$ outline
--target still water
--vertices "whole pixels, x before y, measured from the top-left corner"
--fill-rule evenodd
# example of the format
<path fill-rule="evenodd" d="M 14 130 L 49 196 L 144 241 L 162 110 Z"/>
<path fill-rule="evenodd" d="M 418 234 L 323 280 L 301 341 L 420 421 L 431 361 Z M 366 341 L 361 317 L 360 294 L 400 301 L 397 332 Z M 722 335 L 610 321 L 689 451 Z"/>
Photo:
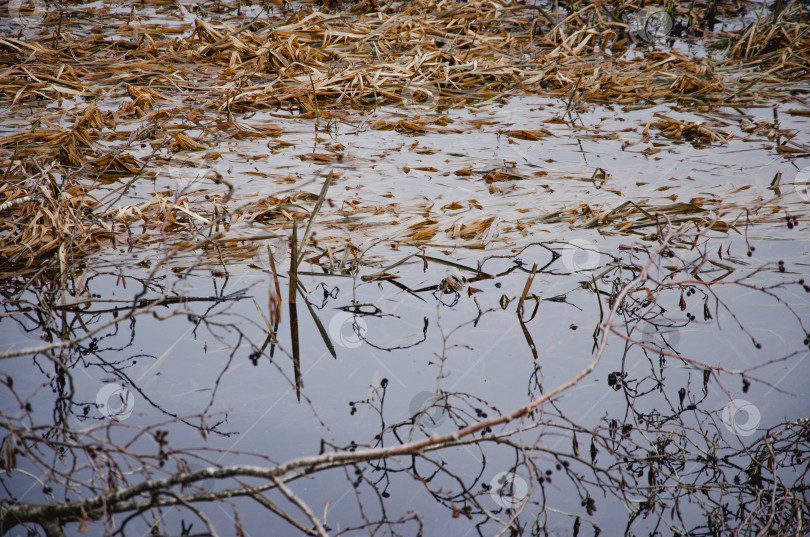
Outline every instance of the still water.
<path fill-rule="evenodd" d="M 222 156 L 202 173 L 173 163 L 132 187 L 117 205 L 137 205 L 167 191 L 203 214 L 223 188 L 207 180 L 212 168 L 236 186 L 230 205 L 233 245 L 246 253 L 221 263 L 201 250 L 168 255 L 171 239 L 155 236 L 150 245 L 105 247 L 84 259 L 81 292 L 57 293 L 51 319 L 31 312 L 0 317 L 1 351 L 23 348 L 90 330 L 127 312 L 133 298 L 183 297 L 111 326 L 57 356 L 70 368 L 75 394 L 68 413 L 73 430 L 104 436 L 132 451 L 160 456 L 153 430 L 166 430 L 170 456 L 163 471 L 175 471 L 177 456 L 196 468 L 242 464 L 270 465 L 325 451 L 384 446 L 454 431 L 467 424 L 513 410 L 570 379 L 591 362 L 616 288 L 657 244 L 654 223 L 619 233 L 617 224 L 588 225 L 594 217 L 633 201 L 651 213 L 678 203 L 699 205 L 727 225 L 703 230 L 699 249 L 679 242 L 652 272 L 665 284 L 669 275 L 685 284 L 652 288 L 648 303 L 636 292 L 612 323 L 615 329 L 594 372 L 530 416 L 489 430 L 493 437 L 417 457 L 402 456 L 318 472 L 288 484 L 331 531 L 442 535 L 496 534 L 510 517 L 504 507 L 522 507 L 512 522 L 524 532 L 554 535 L 589 534 L 647 534 L 660 524 L 659 515 L 628 514 L 650 499 L 649 469 L 639 464 L 638 484 L 618 485 L 616 468 L 631 464 L 591 437 L 623 442 L 610 423 L 633 426 L 626 433 L 644 452 L 670 438 L 671 474 L 657 482 L 667 524 L 685 531 L 705 525 L 713 496 L 684 488 L 717 481 L 699 465 L 714 448 L 721 455 L 753 442 L 772 427 L 808 416 L 806 325 L 810 302 L 801 283 L 808 266 L 807 202 L 796 175 L 810 160 L 782 158 L 767 139 L 740 129 L 770 115 L 770 109 L 732 109 L 701 113 L 655 107 L 629 109 L 609 106 L 567 113 L 564 102 L 538 98 L 518 97 L 476 107 L 414 111 L 393 108 L 319 121 L 256 115 L 247 122 L 279 124 L 284 133 L 271 139 L 227 141 L 211 148 Z M 330 169 L 334 176 L 314 225 L 309 250 L 298 269 L 302 289 L 297 308 L 300 387 L 297 391 L 288 308 L 291 220 L 280 213 L 256 218 L 256 201 L 293 195 L 286 212 L 309 212 Z M 34 423 L 48 423 L 54 414 L 54 366 L 47 358 L 26 356 L 2 360 L 2 373 L 14 379 L 14 392 L 31 405 Z M 223 536 L 239 524 L 246 535 L 298 535 L 302 532 L 250 499 L 201 506 Z M 711 121 L 736 134 L 727 144 L 701 146 L 642 132 L 655 112 L 690 121 Z M 48 290 L 47 281 L 24 289 L 14 279 L 4 282 L 5 312 L 38 303 Z M 275 288 L 267 247 L 273 252 L 283 302 L 276 344 L 269 335 L 269 299 Z M 45 502 L 34 468 L 6 481 L 27 502 Z M 170 533 L 203 526 L 191 512 L 172 508 L 157 515 Z M 782 114 L 782 127 L 808 135 L 810 119 Z M 309 521 L 275 490 L 266 496 L 308 527 Z M 139 482 L 141 468 L 122 455 L 121 478 Z M 431 120 L 422 132 L 404 127 L 380 130 L 387 122 Z M 126 535 L 146 534 L 153 514 L 126 525 Z M 678 219 L 689 212 L 663 210 L 685 234 L 696 232 Z M 3 414 L 15 416 L 19 406 L 5 391 Z M 536 141 L 508 133 L 547 129 Z M 204 491 L 237 485 L 235 481 L 205 482 Z M 723 282 L 708 287 L 699 283 L 728 272 Z M 105 534 L 104 523 L 94 522 L 89 534 Z M 786 213 L 800 218 L 791 230 L 785 224 Z M 514 488 L 498 494 L 505 475 Z M 109 393 L 109 384 L 124 386 L 128 392 Z M 98 186 L 98 198 L 119 186 Z M 335 349 L 333 357 L 314 318 Z M 708 379 L 703 363 L 718 367 Z M 497 437 L 521 425 L 525 431 Z M 608 483 L 623 493 L 604 493 Z M 193 449 L 204 461 L 180 451 Z M 780 188 L 769 188 L 781 172 Z M 242 486 L 262 481 L 243 477 Z"/>

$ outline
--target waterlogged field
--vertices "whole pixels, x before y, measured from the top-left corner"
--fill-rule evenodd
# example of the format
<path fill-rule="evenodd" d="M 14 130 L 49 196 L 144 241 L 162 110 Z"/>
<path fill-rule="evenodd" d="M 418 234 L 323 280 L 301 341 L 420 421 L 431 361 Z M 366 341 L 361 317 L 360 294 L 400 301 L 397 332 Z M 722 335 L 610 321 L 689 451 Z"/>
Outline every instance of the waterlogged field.
<path fill-rule="evenodd" d="M 342 535 L 798 535 L 807 527 L 808 377 L 810 119 L 806 7 L 717 2 L 641 8 L 635 4 L 450 2 L 263 5 L 116 2 L 50 6 L 38 1 L 0 5 L 0 158 L 0 394 L 1 530 L 9 535 Z"/>

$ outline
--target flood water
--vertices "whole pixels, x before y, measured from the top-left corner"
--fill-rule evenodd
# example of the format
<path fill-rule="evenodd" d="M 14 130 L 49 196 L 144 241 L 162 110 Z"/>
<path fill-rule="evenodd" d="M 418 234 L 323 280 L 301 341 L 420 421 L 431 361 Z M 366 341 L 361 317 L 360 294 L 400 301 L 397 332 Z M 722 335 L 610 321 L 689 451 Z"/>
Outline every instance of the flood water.
<path fill-rule="evenodd" d="M 106 327 L 93 337 L 50 353 L 70 369 L 74 396 L 64 411 L 75 434 L 90 434 L 155 458 L 168 449 L 165 466 L 149 475 L 169 475 L 182 457 L 193 469 L 241 464 L 269 466 L 316 453 L 388 446 L 455 431 L 471 423 L 517 409 L 572 378 L 593 361 L 612 300 L 659 244 L 658 227 L 639 212 L 608 225 L 592 219 L 635 203 L 687 238 L 676 240 L 649 271 L 659 282 L 627 295 L 598 364 L 590 374 L 528 416 L 483 432 L 486 439 L 424 453 L 363 462 L 299 477 L 288 485 L 323 521 L 329 533 L 426 535 L 521 534 L 560 535 L 684 534 L 703 529 L 725 501 L 730 511 L 751 498 L 711 489 L 713 484 L 748 478 L 744 449 L 775 430 L 810 415 L 807 336 L 810 296 L 799 280 L 808 277 L 807 159 L 778 154 L 765 126 L 774 123 L 810 144 L 810 118 L 787 113 L 807 106 L 790 102 L 749 109 L 684 110 L 665 106 L 582 106 L 574 111 L 557 99 L 510 95 L 489 103 L 451 108 L 397 106 L 310 120 L 261 111 L 239 120 L 245 125 L 275 123 L 284 133 L 271 137 L 213 141 L 207 151 L 187 153 L 193 167 L 172 156 L 121 194 L 123 179 L 96 186 L 93 194 L 114 209 L 165 196 L 206 219 L 227 190 L 210 179 L 218 173 L 234 186 L 225 233 L 229 253 L 207 247 L 172 253 L 177 237 L 147 231 L 149 244 L 128 245 L 127 234 L 141 234 L 138 218 L 109 245 L 88 256 L 66 292 L 46 277 L 25 287 L 26 277 L 4 279 L 0 352 L 69 339 L 126 315 L 135 300 L 169 297 L 165 304 Z M 54 365 L 43 353 L 0 361 L 35 424 L 49 424 L 64 401 Z M 252 500 L 241 498 L 199 506 L 222 535 L 302 535 L 302 531 Z M 690 122 L 702 121 L 735 134 L 726 144 L 693 144 L 644 129 L 656 113 Z M 297 369 L 288 304 L 293 225 L 299 242 L 328 173 L 332 179 L 298 270 Z M 188 510 L 169 508 L 127 523 L 125 535 L 147 535 L 154 516 L 169 533 L 204 532 L 204 524 Z M 4 484 L 25 502 L 45 502 L 37 468 L 23 463 Z M 788 489 L 806 478 L 806 441 L 776 473 Z M 278 489 L 265 495 L 307 528 L 312 524 Z M 142 468 L 119 452 L 119 481 L 139 482 Z M 269 300 L 275 293 L 273 265 L 280 285 L 281 316 L 273 339 Z M 264 483 L 258 478 L 204 482 L 203 491 Z M 20 416 L 20 403 L 4 388 L 1 410 L 6 417 Z M 103 521 L 89 521 L 89 535 L 111 534 Z M 33 308 L 49 297 L 53 314 L 46 319 Z M 63 472 L 75 462 L 70 455 L 53 463 Z M 154 148 L 136 146 L 131 155 L 144 159 Z M 0 123 L 6 133 L 19 129 L 11 116 Z M 699 230 L 687 216 L 707 210 Z M 705 460 L 726 457 L 724 464 L 711 470 Z M 94 492 L 86 490 L 54 493 L 59 498 Z M 514 133 L 543 130 L 537 139 Z M 153 433 L 168 433 L 162 449 Z"/>

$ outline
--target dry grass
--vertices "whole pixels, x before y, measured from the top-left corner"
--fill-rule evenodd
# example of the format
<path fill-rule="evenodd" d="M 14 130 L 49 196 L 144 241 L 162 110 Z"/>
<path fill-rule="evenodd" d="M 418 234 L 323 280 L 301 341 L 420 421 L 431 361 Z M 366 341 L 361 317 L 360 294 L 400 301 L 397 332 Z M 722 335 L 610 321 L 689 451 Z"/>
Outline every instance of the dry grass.
<path fill-rule="evenodd" d="M 0 38 L 0 105 L 19 118 L 24 107 L 38 111 L 29 128 L 0 138 L 0 165 L 5 179 L 0 189 L 0 254 L 3 271 L 44 264 L 58 251 L 60 262 L 110 238 L 112 220 L 128 231 L 131 242 L 149 242 L 157 231 L 164 234 L 187 229 L 192 223 L 212 225 L 236 218 L 260 219 L 264 224 L 289 226 L 294 218 L 307 216 L 293 198 L 264 200 L 237 210 L 210 200 L 197 206 L 159 194 L 147 203 L 112 212 L 89 195 L 97 181 L 151 179 L 161 159 L 140 160 L 129 153 L 137 143 L 179 154 L 207 149 L 212 138 L 279 137 L 283 131 L 275 124 L 246 125 L 242 118 L 253 110 L 294 110 L 303 118 L 341 117 L 349 109 L 365 110 L 383 104 L 404 104 L 413 117 L 371 126 L 415 133 L 436 130 L 466 132 L 440 117 L 418 117 L 423 105 L 445 108 L 529 92 L 565 99 L 571 109 L 584 102 L 625 104 L 663 102 L 691 105 L 757 106 L 767 99 L 785 99 L 792 92 L 788 82 L 807 78 L 810 61 L 810 31 L 798 3 L 735 32 L 710 33 L 707 6 L 682 3 L 673 5 L 674 31 L 705 46 L 725 49 L 725 60 L 697 59 L 680 51 L 635 45 L 635 54 L 625 54 L 635 39 L 627 22 L 639 8 L 635 3 L 573 3 L 567 12 L 551 13 L 540 6 L 496 1 L 457 2 L 428 0 L 382 5 L 367 0 L 343 10 L 325 11 L 307 5 L 281 14 L 158 24 L 124 15 L 105 14 L 103 26 L 86 19 L 64 20 L 52 12 L 38 36 Z M 696 144 L 724 144 L 731 133 L 705 124 L 689 124 L 658 114 L 647 127 Z M 493 220 L 483 219 L 447 231 L 450 236 L 485 242 Z M 411 227 L 402 240 L 423 242 L 444 230 L 427 221 Z M 465 170 L 494 184 L 515 179 L 507 170 Z M 536 140 L 549 134 L 544 129 L 506 132 L 512 138 Z M 305 157 L 324 165 L 343 157 L 335 153 L 314 153 Z M 730 15 L 735 6 L 718 2 L 710 17 Z M 132 239 L 131 225 L 140 220 L 144 228 Z M 42 108 L 52 102 L 62 105 L 55 111 Z"/>

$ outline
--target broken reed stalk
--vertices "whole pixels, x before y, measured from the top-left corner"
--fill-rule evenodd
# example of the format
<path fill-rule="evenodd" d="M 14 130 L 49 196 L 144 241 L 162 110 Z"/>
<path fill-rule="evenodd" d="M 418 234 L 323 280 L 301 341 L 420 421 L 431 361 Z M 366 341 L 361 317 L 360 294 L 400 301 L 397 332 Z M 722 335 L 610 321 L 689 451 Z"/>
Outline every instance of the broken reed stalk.
<path fill-rule="evenodd" d="M 270 359 L 272 360 L 278 340 L 277 335 L 278 326 L 281 319 L 281 293 L 277 270 L 276 269 L 273 253 L 269 245 L 267 245 L 270 266 L 271 268 L 275 289 L 276 296 L 278 300 L 278 305 L 277 305 L 279 314 L 275 319 L 273 323 L 273 340 L 270 351 Z"/>
<path fill-rule="evenodd" d="M 308 73 L 313 95 L 313 100 L 315 107 L 316 116 L 316 120 L 320 120 L 320 113 L 319 109 L 317 92 L 315 88 L 314 81 L 313 81 L 311 73 Z"/>
<path fill-rule="evenodd" d="M 336 351 L 326 330 L 306 296 L 306 289 L 300 281 L 297 281 L 298 287 L 301 292 L 304 299 L 304 302 L 308 309 L 311 315 L 320 335 L 333 358 L 337 359 Z"/>
<path fill-rule="evenodd" d="M 293 226 L 291 240 L 291 254 L 289 275 L 290 279 L 289 284 L 289 292 L 288 296 L 289 306 L 291 338 L 296 394 L 299 402 L 302 386 L 302 382 L 300 366 L 300 356 L 297 313 L 296 301 L 297 287 L 297 272 L 298 268 L 297 255 L 297 220 L 293 219 Z"/>
<path fill-rule="evenodd" d="M 273 250 L 270 249 L 270 245 L 269 244 L 265 246 L 267 249 L 267 255 L 270 260 L 270 271 L 272 272 L 273 280 L 275 287 L 275 292 L 276 304 L 269 303 L 267 307 L 271 308 L 275 307 L 277 314 L 273 315 L 271 310 L 272 324 L 272 330 L 273 342 L 270 346 L 270 359 L 272 360 L 276 350 L 276 343 L 278 343 L 278 323 L 281 322 L 281 287 L 278 282 L 278 272 L 276 272 L 276 261 L 273 257 Z"/>
<path fill-rule="evenodd" d="M 274 282 L 276 295 L 281 299 L 281 295 L 280 286 L 276 269 L 275 264 L 273 253 L 269 245 L 266 245 L 269 257 L 269 261 Z"/>
<path fill-rule="evenodd" d="M 258 302 L 254 298 L 253 302 L 256 309 L 261 319 L 264 323 L 269 335 L 270 339 L 275 339 L 276 337 L 271 323 L 268 319 Z"/>
<path fill-rule="evenodd" d="M 601 331 L 601 323 L 604 318 L 604 311 L 600 292 L 598 288 L 595 276 L 591 274 L 594 289 L 594 293 L 598 303 L 600 314 L 600 322 L 596 324 L 593 332 L 594 344 L 594 351 Z"/>
<path fill-rule="evenodd" d="M 530 274 L 525 285 L 517 307 L 516 312 L 522 331 L 535 361 L 539 358 L 536 346 L 523 318 L 524 308 L 524 302 L 533 282 L 537 269 L 537 263 L 534 263 Z M 531 317 L 533 318 L 536 313 L 539 303 Z"/>
<path fill-rule="evenodd" d="M 306 251 L 306 242 L 309 236 L 313 224 L 326 196 L 326 194 L 333 178 L 333 170 L 330 170 L 325 180 L 318 198 L 313 208 L 311 215 L 304 233 L 302 237 L 301 245 L 300 249 L 301 253 L 297 259 L 296 264 L 301 260 Z"/>
<path fill-rule="evenodd" d="M 518 315 L 522 322 L 522 320 L 524 311 L 523 306 L 525 299 L 532 284 L 536 273 L 537 267 L 536 261 L 533 265 L 531 272 L 524 286 L 522 294 L 518 303 L 517 310 Z"/>
<path fill-rule="evenodd" d="M 295 301 L 296 291 L 300 290 L 304 299 L 305 303 L 322 338 L 333 358 L 337 358 L 335 349 L 323 325 L 306 297 L 306 290 L 303 285 L 298 279 L 298 266 L 306 252 L 306 243 L 317 214 L 324 201 L 333 176 L 334 171 L 330 170 L 325 180 L 318 198 L 313 209 L 301 240 L 300 253 L 297 244 L 297 222 L 294 220 L 291 251 L 291 265 L 289 289 L 291 318 L 296 309 Z M 294 365 L 296 369 L 296 390 L 300 401 L 300 369 L 297 318 L 291 320 L 295 327 L 291 327 L 293 337 L 293 351 Z"/>

